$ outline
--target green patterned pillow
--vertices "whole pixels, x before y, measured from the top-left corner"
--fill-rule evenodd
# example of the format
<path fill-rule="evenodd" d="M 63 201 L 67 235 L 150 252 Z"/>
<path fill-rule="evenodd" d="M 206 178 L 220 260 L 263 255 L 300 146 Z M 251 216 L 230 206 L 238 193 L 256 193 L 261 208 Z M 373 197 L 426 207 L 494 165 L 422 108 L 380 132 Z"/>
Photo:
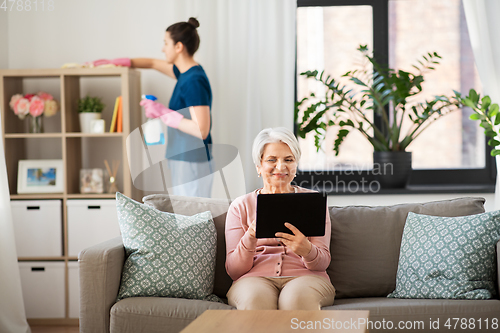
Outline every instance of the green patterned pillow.
<path fill-rule="evenodd" d="M 398 298 L 455 299 L 489 299 L 496 296 L 495 283 L 496 279 L 495 246 L 500 238 L 500 211 L 495 211 L 475 215 L 456 217 L 439 217 L 409 213 L 405 225 L 402 240 L 396 282 L 396 289 L 387 297 Z"/>
<path fill-rule="evenodd" d="M 157 296 L 208 300 L 217 301 L 217 297 L 211 294 L 213 289 L 216 252 L 216 230 L 210 211 L 205 212 L 191 216 L 186 216 L 160 211 L 150 206 L 139 203 L 117 192 L 116 197 L 118 218 L 126 254 L 126 259 L 122 274 L 121 283 L 117 300 L 129 297 L 146 296 Z"/>

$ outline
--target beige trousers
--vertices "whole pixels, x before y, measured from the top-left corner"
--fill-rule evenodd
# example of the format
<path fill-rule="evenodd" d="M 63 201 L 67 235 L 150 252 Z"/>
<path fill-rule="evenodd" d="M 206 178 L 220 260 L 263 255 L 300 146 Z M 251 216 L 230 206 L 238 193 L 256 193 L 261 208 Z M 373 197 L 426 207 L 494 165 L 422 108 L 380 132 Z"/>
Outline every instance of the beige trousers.
<path fill-rule="evenodd" d="M 274 310 L 278 309 L 283 310 L 319 310 L 324 306 L 328 306 L 333 305 L 335 294 L 335 289 L 329 280 L 315 275 L 308 275 L 296 277 L 245 277 L 233 283 L 227 294 L 229 305 L 233 306 L 240 310 Z"/>

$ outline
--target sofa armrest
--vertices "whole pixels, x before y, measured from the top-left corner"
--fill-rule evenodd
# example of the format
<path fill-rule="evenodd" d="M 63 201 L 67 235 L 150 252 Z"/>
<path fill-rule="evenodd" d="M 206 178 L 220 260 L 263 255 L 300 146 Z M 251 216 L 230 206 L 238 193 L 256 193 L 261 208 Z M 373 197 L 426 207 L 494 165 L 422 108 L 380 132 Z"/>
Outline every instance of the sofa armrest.
<path fill-rule="evenodd" d="M 79 324 L 81 333 L 105 333 L 109 332 L 110 326 L 110 310 L 116 300 L 118 294 L 122 269 L 125 258 L 125 252 L 121 237 L 118 237 L 86 249 L 79 253 L 80 301 L 80 319 Z"/>

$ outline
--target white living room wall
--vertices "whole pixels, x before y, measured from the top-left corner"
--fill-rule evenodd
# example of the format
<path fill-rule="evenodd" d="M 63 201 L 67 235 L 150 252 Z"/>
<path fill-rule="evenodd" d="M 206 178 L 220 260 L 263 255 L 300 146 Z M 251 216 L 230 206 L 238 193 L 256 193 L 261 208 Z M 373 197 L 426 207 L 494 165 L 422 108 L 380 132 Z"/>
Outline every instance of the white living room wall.
<path fill-rule="evenodd" d="M 1 11 L 0 9 L 0 68 L 8 68 L 8 15 L 6 11 Z"/>
<path fill-rule="evenodd" d="M 250 191 L 260 184 L 251 164 L 251 143 L 260 128 L 275 126 L 292 127 L 294 56 L 294 51 L 278 54 L 264 52 L 271 46 L 266 40 L 284 40 L 279 49 L 294 50 L 294 0 L 250 0 L 234 2 L 230 0 L 149 0 L 140 2 L 129 0 L 88 0 L 84 1 L 55 1 L 52 12 L 46 7 L 37 11 L 0 11 L 0 68 L 57 68 L 66 63 L 72 62 L 81 63 L 102 58 L 129 57 L 145 57 L 164 58 L 161 50 L 164 31 L 172 23 L 186 20 L 191 16 L 199 18 L 201 43 L 195 59 L 203 65 L 211 81 L 214 92 L 214 113 L 213 138 L 216 143 L 235 144 L 239 149 L 245 176 L 241 182 L 246 184 L 246 190 Z M 443 199 L 452 197 L 481 196 L 487 198 L 487 210 L 494 210 L 494 194 L 477 193 L 450 195 L 393 195 L 333 196 L 329 198 L 329 203 L 338 205 L 355 204 L 382 205 Z M 163 75 L 151 70 L 142 70 L 142 92 L 158 96 L 161 103 L 168 104 L 175 82 Z M 99 91 L 106 96 L 106 86 L 86 86 L 87 92 Z M 215 91 L 214 86 L 224 87 L 223 80 L 231 80 L 230 89 Z M 266 29 L 272 22 L 275 17 L 281 25 L 274 31 Z M 268 63 L 270 58 L 278 58 L 282 64 Z M 249 82 L 260 82 L 262 87 L 255 89 Z M 215 196 L 224 197 L 221 187 Z M 222 110 L 230 117 L 220 117 Z M 262 52 L 255 52 L 252 48 L 261 48 Z M 246 82 L 239 82 L 238 78 L 246 78 Z M 228 103 L 222 105 L 222 98 Z M 113 105 L 111 100 L 106 104 Z"/>
<path fill-rule="evenodd" d="M 186 20 L 191 16 L 197 17 L 201 24 L 199 29 L 201 44 L 195 58 L 205 69 L 211 81 L 214 98 L 213 109 L 213 138 L 215 143 L 235 145 L 239 151 L 245 177 L 234 182 L 240 183 L 240 192 L 258 186 L 258 180 L 250 155 L 251 142 L 260 129 L 267 127 L 282 126 L 292 128 L 293 114 L 284 110 L 293 110 L 293 95 L 295 16 L 295 0 L 247 0 L 243 1 L 221 0 L 151 0 L 142 2 L 111 0 L 106 1 L 91 0 L 87 1 L 56 1 L 52 12 L 35 12 L 9 11 L 8 36 L 8 68 L 56 68 L 67 62 L 81 63 L 102 58 L 127 57 L 150 57 L 163 58 L 161 51 L 165 29 L 172 23 Z M 150 70 L 142 70 L 142 92 L 158 96 L 161 103 L 168 104 L 175 82 L 163 75 Z M 82 86 L 83 94 L 97 92 L 103 95 L 114 96 L 106 86 Z M 113 105 L 113 99 L 103 101 L 109 105 Z"/>

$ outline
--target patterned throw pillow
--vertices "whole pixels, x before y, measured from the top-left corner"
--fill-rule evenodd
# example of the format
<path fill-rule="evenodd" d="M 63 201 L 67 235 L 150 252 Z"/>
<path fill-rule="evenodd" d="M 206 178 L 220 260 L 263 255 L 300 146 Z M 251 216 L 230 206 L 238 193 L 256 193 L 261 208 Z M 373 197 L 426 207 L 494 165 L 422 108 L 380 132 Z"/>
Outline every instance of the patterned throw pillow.
<path fill-rule="evenodd" d="M 139 203 L 117 192 L 116 197 L 118 217 L 126 254 L 126 259 L 122 274 L 121 283 L 117 300 L 129 297 L 146 296 L 157 296 L 208 300 L 217 301 L 216 295 L 211 295 L 214 283 L 214 272 L 216 252 L 216 231 L 210 211 L 205 212 L 191 216 L 185 216 L 160 211 L 150 206 Z"/>
<path fill-rule="evenodd" d="M 495 245 L 500 238 L 500 211 L 494 211 L 475 215 L 456 217 L 439 217 L 409 213 L 404 229 L 401 246 L 397 275 L 396 288 L 388 297 L 397 298 L 461 299 L 489 299 L 496 296 L 495 284 L 496 278 L 496 264 Z"/>

